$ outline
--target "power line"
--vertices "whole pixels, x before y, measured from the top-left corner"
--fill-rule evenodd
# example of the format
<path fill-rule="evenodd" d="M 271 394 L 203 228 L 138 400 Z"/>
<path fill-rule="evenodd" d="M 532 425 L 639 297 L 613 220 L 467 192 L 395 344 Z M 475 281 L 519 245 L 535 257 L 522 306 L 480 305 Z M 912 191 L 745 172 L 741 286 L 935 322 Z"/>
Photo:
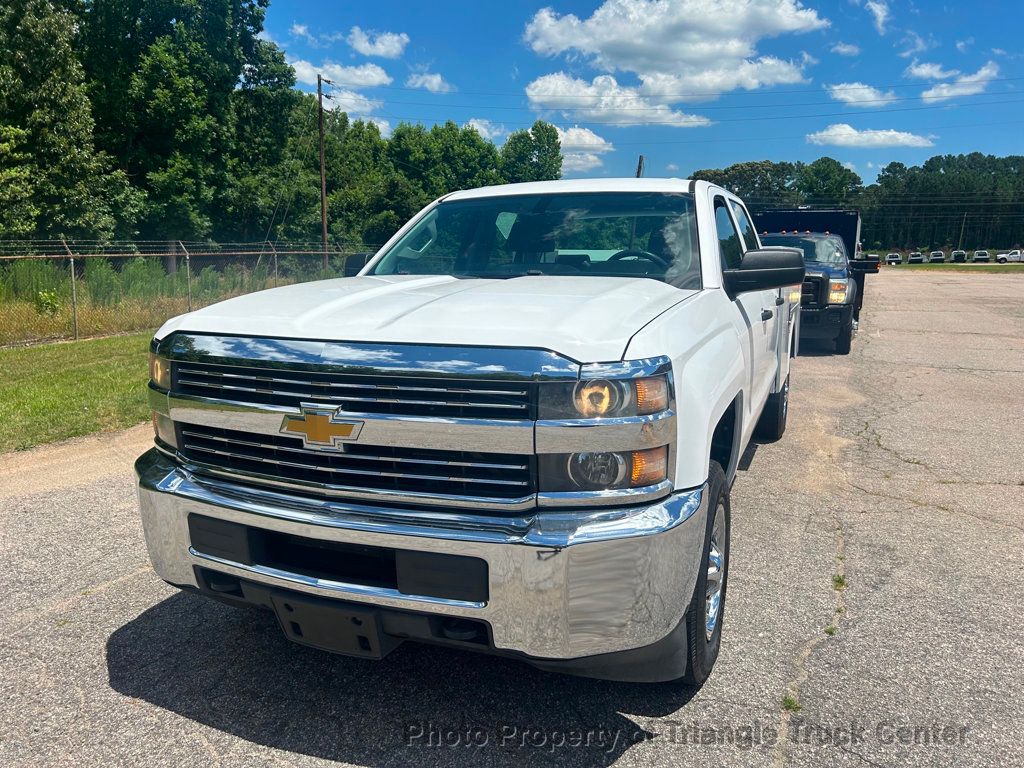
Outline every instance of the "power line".
<path fill-rule="evenodd" d="M 703 122 L 698 119 L 683 122 L 668 120 L 598 120 L 577 116 L 578 122 L 595 125 L 604 125 L 616 127 L 656 126 L 702 128 L 724 123 L 742 123 L 787 120 L 800 120 L 824 117 L 868 117 L 881 114 L 928 111 L 939 109 L 957 109 L 965 107 L 973 108 L 1009 104 L 1024 103 L 1024 98 L 983 102 L 969 105 L 949 104 L 941 104 L 926 106 L 874 110 L 863 115 L 846 112 L 832 112 L 790 115 L 775 115 L 771 116 L 720 118 L 713 121 Z M 435 123 L 442 123 L 452 119 L 449 115 L 443 118 L 434 118 L 419 116 L 392 116 L 395 120 L 417 122 L 431 121 Z M 551 108 L 543 111 L 556 112 L 565 110 L 558 108 Z M 520 123 L 513 127 L 528 127 L 527 123 Z M 996 123 L 986 123 L 983 125 L 992 125 Z"/>
<path fill-rule="evenodd" d="M 675 92 L 661 92 L 650 97 L 681 102 L 688 100 L 708 100 L 721 97 L 768 97 L 780 94 L 823 93 L 824 88 L 819 86 L 814 88 L 794 89 L 784 89 L 744 90 L 722 91 L 711 92 L 703 91 Z M 471 96 L 511 96 L 520 97 L 524 95 L 524 91 L 501 91 L 459 90 L 457 94 Z M 1024 76 L 969 79 L 964 82 L 971 85 L 979 85 L 1000 82 L 1014 82 L 1024 80 Z M 925 87 L 926 83 L 901 81 L 897 83 L 871 84 L 861 84 L 873 88 L 918 88 Z M 370 88 L 387 91 L 422 92 L 423 88 L 416 88 L 405 86 L 361 86 L 357 84 L 346 87 L 355 88 Z M 594 99 L 592 95 L 574 94 L 567 94 L 562 98 Z M 638 86 L 623 85 L 620 87 L 633 88 Z"/>

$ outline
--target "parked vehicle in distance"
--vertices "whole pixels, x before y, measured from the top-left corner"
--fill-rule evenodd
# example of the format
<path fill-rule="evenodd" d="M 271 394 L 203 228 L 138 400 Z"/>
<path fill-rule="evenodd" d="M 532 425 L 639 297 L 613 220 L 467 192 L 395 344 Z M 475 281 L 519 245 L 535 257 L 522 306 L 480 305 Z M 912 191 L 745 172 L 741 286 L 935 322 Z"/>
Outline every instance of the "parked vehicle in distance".
<path fill-rule="evenodd" d="M 885 261 L 886 265 L 899 265 L 903 262 L 900 254 L 895 252 L 887 254 Z"/>
<path fill-rule="evenodd" d="M 967 255 L 966 251 L 962 250 L 954 250 L 951 254 L 951 263 L 967 263 Z"/>
<path fill-rule="evenodd" d="M 978 262 L 988 262 L 990 259 L 990 253 L 986 250 L 975 250 L 973 254 L 973 261 Z"/>
<path fill-rule="evenodd" d="M 996 261 L 1001 264 L 1016 262 L 1021 262 L 1021 249 L 1015 249 L 1004 253 L 997 254 Z"/>
<path fill-rule="evenodd" d="M 907 262 L 909 264 L 920 264 L 924 263 L 924 257 L 923 253 L 918 251 L 914 251 L 909 254 Z"/>
<path fill-rule="evenodd" d="M 719 654 L 730 571 L 730 489 L 751 436 L 778 440 L 787 426 L 790 360 L 805 269 L 799 250 L 762 248 L 743 200 L 708 182 L 671 179 L 597 179 L 526 183 L 454 192 L 431 203 L 400 229 L 354 277 L 295 284 L 234 298 L 169 320 L 152 339 L 149 393 L 156 445 L 136 462 L 143 527 L 153 568 L 169 584 L 232 604 L 270 609 L 289 640 L 329 651 L 379 660 L 407 639 L 506 655 L 548 670 L 619 680 L 704 682 Z"/>
<path fill-rule="evenodd" d="M 931 252 L 929 256 L 928 263 L 944 263 L 945 258 L 944 252 L 940 250 L 936 250 Z"/>

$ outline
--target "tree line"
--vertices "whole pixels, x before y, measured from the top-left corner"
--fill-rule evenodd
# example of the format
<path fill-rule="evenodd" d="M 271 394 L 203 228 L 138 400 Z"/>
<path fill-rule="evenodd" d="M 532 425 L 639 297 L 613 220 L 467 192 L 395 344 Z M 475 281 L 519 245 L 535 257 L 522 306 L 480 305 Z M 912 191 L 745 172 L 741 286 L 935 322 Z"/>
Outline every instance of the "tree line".
<path fill-rule="evenodd" d="M 8 0 L 0 6 L 0 200 L 0 238 L 43 238 L 248 241 L 287 239 L 311 240 L 319 237 L 319 171 L 316 97 L 295 89 L 295 73 L 276 44 L 260 37 L 268 0 Z M 510 135 L 500 149 L 473 129 L 450 122 L 430 128 L 402 123 L 385 139 L 373 122 L 351 120 L 343 111 L 329 110 L 325 117 L 325 147 L 331 238 L 344 243 L 381 243 L 425 203 L 451 190 L 499 183 L 559 178 L 561 174 L 560 145 L 555 127 L 541 121 Z"/>
<path fill-rule="evenodd" d="M 7 0 L 0 5 L 0 223 L 0 238 L 41 238 L 246 241 L 319 238 L 319 182 L 316 97 L 297 89 L 294 71 L 277 45 L 261 36 L 268 0 Z M 873 185 L 828 156 L 811 162 L 746 162 L 692 173 L 735 190 L 755 209 L 798 205 L 858 207 L 864 216 L 863 239 L 868 248 L 1008 247 L 1024 241 L 1024 156 L 997 157 L 977 154 L 933 157 L 920 166 L 889 163 Z M 331 110 L 326 115 L 326 162 L 331 238 L 349 244 L 380 244 L 425 203 L 453 189 L 507 182 L 553 179 L 562 175 L 557 130 L 544 121 L 510 135 L 500 149 L 473 129 L 450 122 L 430 128 L 402 123 L 386 138 L 372 121 L 351 120 L 343 111 Z"/>
<path fill-rule="evenodd" d="M 1024 239 L 1024 156 L 997 157 L 980 153 L 944 155 L 932 157 L 920 166 L 908 166 L 895 161 L 882 168 L 874 184 L 864 185 L 860 176 L 833 158 L 823 157 L 810 163 L 761 161 L 738 163 L 723 169 L 698 170 L 693 175 L 727 187 L 741 196 L 754 211 L 799 205 L 858 209 L 862 215 L 862 241 L 867 249 L 998 248 L 1018 247 Z"/>

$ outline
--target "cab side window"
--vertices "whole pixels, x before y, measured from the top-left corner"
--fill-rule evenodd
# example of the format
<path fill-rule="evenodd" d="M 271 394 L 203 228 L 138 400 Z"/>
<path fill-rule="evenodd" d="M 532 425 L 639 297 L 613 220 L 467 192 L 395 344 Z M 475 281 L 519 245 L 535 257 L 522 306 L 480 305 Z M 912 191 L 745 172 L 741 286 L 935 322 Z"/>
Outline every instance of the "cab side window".
<path fill-rule="evenodd" d="M 730 201 L 733 213 L 742 239 L 745 246 L 743 252 L 757 249 L 759 245 L 756 232 L 744 207 L 734 201 Z"/>
<path fill-rule="evenodd" d="M 730 216 L 725 199 L 716 196 L 714 203 L 714 211 L 721 263 L 723 269 L 734 269 L 739 267 L 742 261 L 743 247 L 740 237 Z"/>

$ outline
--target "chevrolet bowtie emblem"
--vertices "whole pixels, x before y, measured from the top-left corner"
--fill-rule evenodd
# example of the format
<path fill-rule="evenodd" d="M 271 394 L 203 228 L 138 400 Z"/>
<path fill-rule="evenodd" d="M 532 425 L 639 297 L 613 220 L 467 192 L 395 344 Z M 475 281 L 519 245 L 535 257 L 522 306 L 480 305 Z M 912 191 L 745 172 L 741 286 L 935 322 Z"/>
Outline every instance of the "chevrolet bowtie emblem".
<path fill-rule="evenodd" d="M 280 430 L 281 434 L 301 435 L 306 448 L 325 450 L 341 450 L 343 442 L 357 440 L 365 422 L 338 418 L 338 408 L 311 406 L 301 406 L 301 415 L 289 415 L 284 417 Z"/>

